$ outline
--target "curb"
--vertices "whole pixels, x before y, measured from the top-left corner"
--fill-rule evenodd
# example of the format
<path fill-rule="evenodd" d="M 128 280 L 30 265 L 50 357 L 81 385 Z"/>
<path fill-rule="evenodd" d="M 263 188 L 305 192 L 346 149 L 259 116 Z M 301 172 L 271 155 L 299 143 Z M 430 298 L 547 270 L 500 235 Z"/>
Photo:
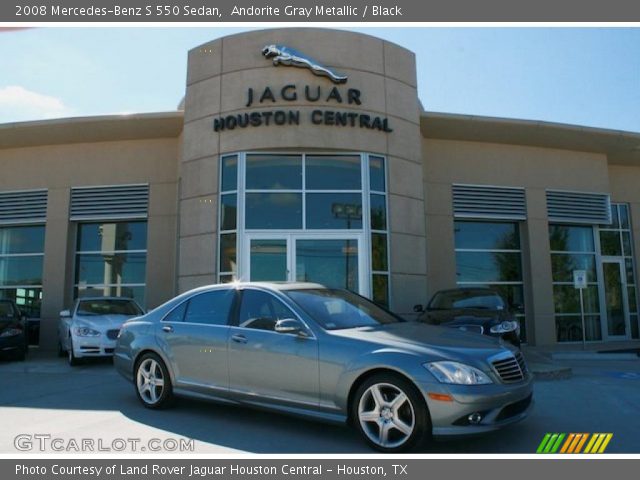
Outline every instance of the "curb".
<path fill-rule="evenodd" d="M 551 354 L 552 360 L 603 360 L 607 361 L 624 360 L 639 360 L 640 358 L 636 353 L 609 353 L 587 352 L 557 352 Z"/>
<path fill-rule="evenodd" d="M 533 373 L 535 380 L 562 380 L 572 378 L 572 371 L 571 367 L 559 366 L 548 364 L 529 363 L 529 370 Z"/>

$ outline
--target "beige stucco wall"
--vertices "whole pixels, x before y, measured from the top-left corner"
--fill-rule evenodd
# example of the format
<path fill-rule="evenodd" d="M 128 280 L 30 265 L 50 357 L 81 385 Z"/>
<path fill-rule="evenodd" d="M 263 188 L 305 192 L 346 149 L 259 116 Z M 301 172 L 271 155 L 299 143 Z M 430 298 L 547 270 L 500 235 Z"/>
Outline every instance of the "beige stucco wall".
<path fill-rule="evenodd" d="M 180 253 L 179 291 L 216 281 L 218 165 L 219 154 L 252 150 L 339 151 L 363 151 L 386 155 L 388 159 L 391 263 L 391 284 L 393 307 L 401 313 L 409 313 L 413 304 L 425 296 L 426 288 L 426 251 L 420 139 L 419 110 L 416 87 L 415 60 L 413 53 L 378 38 L 345 31 L 294 28 L 251 32 L 222 38 L 189 51 L 185 112 L 184 139 L 181 168 L 179 249 Z M 267 44 L 282 44 L 294 48 L 348 76 L 348 83 L 337 86 L 343 96 L 349 87 L 361 90 L 362 105 L 322 101 L 308 102 L 302 94 L 305 86 L 320 86 L 325 96 L 334 85 L 329 79 L 313 75 L 308 69 L 283 66 L 274 67 L 272 61 L 263 57 L 260 50 Z M 213 132 L 213 119 L 221 115 L 276 109 L 300 111 L 300 125 L 250 127 L 218 132 Z M 360 128 L 313 125 L 308 119 L 314 108 L 357 112 L 388 118 L 394 132 L 388 133 Z M 268 86 L 277 94 L 284 85 L 296 84 L 298 100 L 245 106 L 248 87 L 258 95 Z"/>
<path fill-rule="evenodd" d="M 70 187 L 146 183 L 150 184 L 150 199 L 148 217 L 148 231 L 146 285 L 146 307 L 155 307 L 175 294 L 175 269 L 177 197 L 177 170 L 178 142 L 176 138 L 163 139 L 118 141 L 0 149 L 0 163 L 3 173 L 0 177 L 0 191 L 48 188 L 48 199 L 43 272 L 43 297 L 41 315 L 41 346 L 53 349 L 56 345 L 56 332 L 59 311 L 71 306 L 73 292 L 73 271 L 75 244 L 75 225 L 69 222 Z"/>
<path fill-rule="evenodd" d="M 525 279 L 525 293 L 529 342 L 539 345 L 555 344 L 555 327 L 546 196 L 546 189 L 570 190 L 590 192 L 609 192 L 609 172 L 606 155 L 563 150 L 512 145 L 432 139 L 423 139 L 424 161 L 424 188 L 426 193 L 427 255 L 430 294 L 440 289 L 455 287 L 455 271 L 454 220 L 452 208 L 452 184 L 466 184 L 525 187 L 528 220 L 521 227 L 521 240 L 523 252 L 523 272 Z"/>

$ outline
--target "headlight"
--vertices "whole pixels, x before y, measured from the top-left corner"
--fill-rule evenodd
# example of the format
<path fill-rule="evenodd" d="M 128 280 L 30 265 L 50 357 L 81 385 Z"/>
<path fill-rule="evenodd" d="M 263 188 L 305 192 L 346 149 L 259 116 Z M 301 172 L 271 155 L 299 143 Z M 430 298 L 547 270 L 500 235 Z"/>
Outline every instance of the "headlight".
<path fill-rule="evenodd" d="M 518 326 L 519 326 L 517 321 L 504 321 L 499 324 L 495 325 L 490 328 L 490 332 L 496 334 L 501 334 L 510 332 L 518 330 Z"/>
<path fill-rule="evenodd" d="M 89 337 L 100 336 L 101 334 L 100 332 L 90 328 L 86 327 L 78 327 L 74 329 L 77 336 L 85 337 Z"/>
<path fill-rule="evenodd" d="M 16 336 L 21 334 L 24 332 L 20 329 L 16 328 L 9 328 L 0 333 L 0 337 L 4 338 L 9 337 Z"/>
<path fill-rule="evenodd" d="M 437 362 L 423 364 L 436 378 L 441 383 L 465 385 L 476 385 L 493 383 L 491 379 L 483 372 L 476 368 L 461 363 L 450 361 L 441 361 Z"/>

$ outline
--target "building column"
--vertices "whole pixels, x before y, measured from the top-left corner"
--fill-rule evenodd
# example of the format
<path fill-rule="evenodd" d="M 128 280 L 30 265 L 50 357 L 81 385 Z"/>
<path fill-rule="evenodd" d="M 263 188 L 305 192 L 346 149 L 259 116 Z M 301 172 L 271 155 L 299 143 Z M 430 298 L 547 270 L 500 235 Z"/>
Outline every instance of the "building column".
<path fill-rule="evenodd" d="M 445 289 L 455 288 L 457 283 L 456 273 L 457 269 L 456 265 L 454 221 L 452 199 L 452 184 L 425 183 L 426 203 L 426 219 L 427 224 L 426 231 L 427 243 L 428 293 L 425 304 L 435 292 Z"/>
<path fill-rule="evenodd" d="M 150 194 L 147 224 L 147 247 L 145 308 L 150 309 L 158 306 L 170 299 L 176 294 L 176 281 L 177 221 L 177 185 L 172 183 L 150 185 Z"/>
<path fill-rule="evenodd" d="M 64 309 L 65 293 L 67 283 L 67 271 L 69 244 L 69 211 L 70 195 L 68 187 L 60 189 L 49 189 L 48 196 L 43 267 L 43 293 L 41 309 L 40 334 L 40 347 L 51 351 L 57 347 L 57 331 L 59 319 L 59 312 Z"/>
<path fill-rule="evenodd" d="M 529 277 L 525 280 L 526 288 L 525 292 L 528 326 L 528 338 L 530 344 L 538 346 L 552 345 L 556 343 L 554 304 L 548 223 L 545 189 L 526 189 L 527 219 L 525 233 L 525 251 L 527 264 L 525 270 L 529 272 Z"/>

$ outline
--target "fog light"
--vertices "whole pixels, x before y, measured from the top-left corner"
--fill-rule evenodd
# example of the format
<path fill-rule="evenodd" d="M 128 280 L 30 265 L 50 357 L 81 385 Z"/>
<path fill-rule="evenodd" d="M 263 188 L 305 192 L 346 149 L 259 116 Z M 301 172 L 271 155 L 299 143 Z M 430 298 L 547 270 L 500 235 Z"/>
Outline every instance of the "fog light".
<path fill-rule="evenodd" d="M 473 413 L 468 416 L 468 420 L 470 424 L 475 425 L 479 424 L 482 420 L 482 415 L 478 412 L 474 412 L 476 413 Z"/>

